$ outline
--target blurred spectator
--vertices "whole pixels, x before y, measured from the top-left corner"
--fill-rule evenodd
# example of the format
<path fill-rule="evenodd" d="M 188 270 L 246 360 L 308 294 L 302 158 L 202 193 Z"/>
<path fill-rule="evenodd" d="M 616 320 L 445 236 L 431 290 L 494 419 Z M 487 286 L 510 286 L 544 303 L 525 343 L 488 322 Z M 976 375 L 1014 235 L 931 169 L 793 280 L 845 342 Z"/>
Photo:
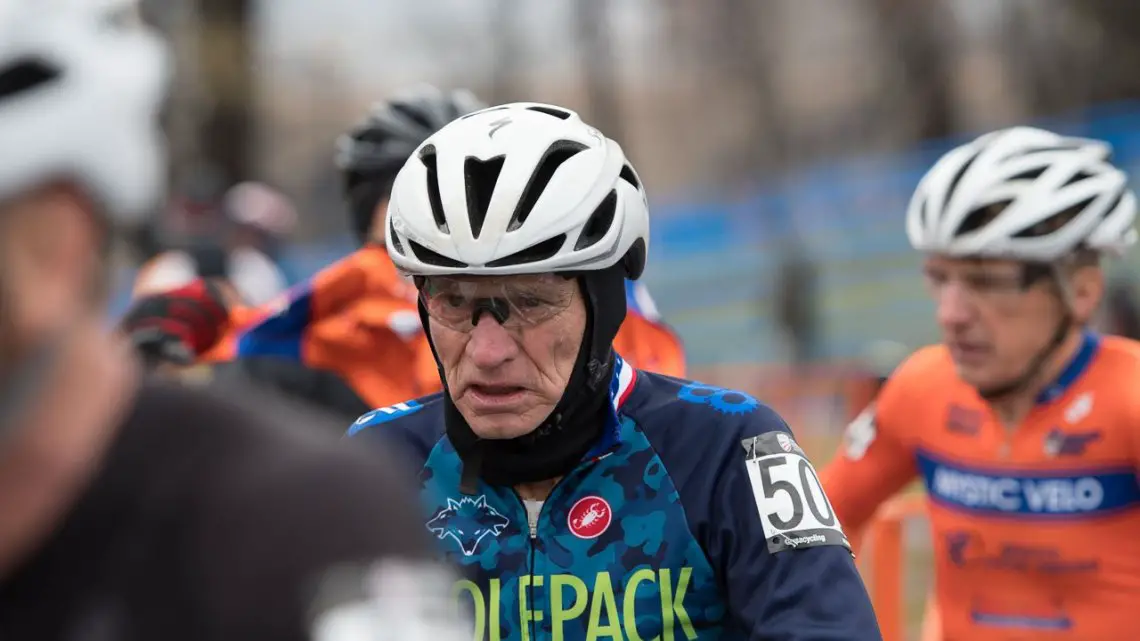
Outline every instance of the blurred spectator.
<path fill-rule="evenodd" d="M 229 238 L 231 249 L 254 248 L 277 262 L 282 246 L 292 235 L 297 222 L 297 212 L 288 197 L 266 184 L 257 182 L 242 182 L 230 188 L 222 198 L 221 210 L 230 228 Z"/>
<path fill-rule="evenodd" d="M 818 270 L 803 243 L 796 240 L 789 240 L 784 246 L 776 274 L 775 290 L 776 294 L 775 312 L 777 321 L 787 341 L 791 362 L 797 366 L 810 362 L 815 356 L 818 340 L 818 299 L 817 292 Z"/>
<path fill-rule="evenodd" d="M 292 203 L 279 192 L 261 183 L 245 182 L 229 188 L 216 205 L 204 194 L 190 194 L 172 203 L 172 223 L 184 232 L 182 239 L 148 258 L 140 268 L 133 287 L 133 298 L 145 293 L 157 293 L 186 285 L 199 277 L 212 279 L 219 283 L 233 304 L 260 305 L 271 301 L 288 287 L 289 279 L 277 260 L 284 242 L 290 237 L 298 217 Z"/>
<path fill-rule="evenodd" d="M 285 272 L 280 259 L 282 248 L 294 231 L 298 216 L 292 202 L 278 190 L 259 182 L 244 182 L 231 187 L 222 198 L 220 208 L 226 227 L 225 245 L 228 252 L 228 265 L 229 277 L 248 304 L 259 305 L 270 301 L 293 281 Z"/>

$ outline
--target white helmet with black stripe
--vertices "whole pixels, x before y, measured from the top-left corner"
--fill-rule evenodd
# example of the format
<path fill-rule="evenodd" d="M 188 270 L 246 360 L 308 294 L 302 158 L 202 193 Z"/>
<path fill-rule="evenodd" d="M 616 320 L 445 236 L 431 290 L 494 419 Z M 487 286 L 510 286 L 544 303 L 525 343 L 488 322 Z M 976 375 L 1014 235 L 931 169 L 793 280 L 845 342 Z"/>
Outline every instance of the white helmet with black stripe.
<path fill-rule="evenodd" d="M 638 279 L 644 268 L 649 241 L 648 207 L 643 185 L 619 145 L 582 121 L 574 111 L 541 103 L 514 103 L 478 111 L 455 120 L 426 140 L 412 155 L 397 176 L 389 206 L 387 243 L 390 255 L 399 269 L 417 276 L 452 274 L 492 275 L 603 270 L 623 262 L 627 278 Z"/>
<path fill-rule="evenodd" d="M 5 0 L 0 3 L 0 148 L 5 152 L 0 164 L 0 199 L 12 198 L 53 180 L 71 180 L 88 192 L 113 223 L 136 223 L 154 212 L 164 193 L 166 162 L 158 116 L 164 99 L 170 68 L 167 50 L 159 38 L 140 23 L 134 0 Z"/>
<path fill-rule="evenodd" d="M 1125 173 L 1111 162 L 1111 146 L 1104 141 L 1060 135 L 1037 128 L 1015 127 L 986 134 L 945 154 L 924 176 L 914 194 L 907 212 L 907 235 L 913 247 L 921 251 L 960 257 L 992 257 L 1042 263 L 1052 263 L 1080 249 L 1119 254 L 1137 241 L 1135 222 L 1137 203 Z"/>

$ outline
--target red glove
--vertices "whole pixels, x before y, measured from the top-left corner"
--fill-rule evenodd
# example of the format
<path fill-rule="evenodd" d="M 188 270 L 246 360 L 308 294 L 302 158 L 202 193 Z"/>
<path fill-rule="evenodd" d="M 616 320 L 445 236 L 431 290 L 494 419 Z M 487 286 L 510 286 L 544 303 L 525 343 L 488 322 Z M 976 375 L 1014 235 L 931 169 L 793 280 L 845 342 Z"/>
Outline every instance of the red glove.
<path fill-rule="evenodd" d="M 229 314 L 222 291 L 217 285 L 203 278 L 182 287 L 138 299 L 120 323 L 120 330 L 129 336 L 144 358 L 153 363 L 170 362 L 182 365 L 192 364 L 202 354 L 211 349 L 227 328 Z"/>

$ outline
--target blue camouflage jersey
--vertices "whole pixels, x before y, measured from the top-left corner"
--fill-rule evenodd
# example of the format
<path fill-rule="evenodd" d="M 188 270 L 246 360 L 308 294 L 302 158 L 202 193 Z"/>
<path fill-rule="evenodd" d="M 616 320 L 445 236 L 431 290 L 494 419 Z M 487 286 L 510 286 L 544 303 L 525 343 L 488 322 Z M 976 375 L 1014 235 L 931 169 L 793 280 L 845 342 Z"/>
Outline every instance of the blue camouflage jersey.
<path fill-rule="evenodd" d="M 440 394 L 369 412 L 355 422 L 348 434 L 380 439 L 408 450 L 420 472 L 426 529 L 436 536 L 446 556 L 467 571 L 453 594 L 474 613 L 475 640 L 502 641 L 624 639 L 650 641 L 696 640 L 867 641 L 881 639 L 870 603 L 843 533 L 812 469 L 781 417 L 747 394 L 640 372 L 619 361 L 610 390 L 614 409 L 602 439 L 576 469 L 560 480 L 544 503 L 527 505 L 512 488 L 481 484 L 472 495 L 460 491 L 461 462 L 445 434 Z"/>

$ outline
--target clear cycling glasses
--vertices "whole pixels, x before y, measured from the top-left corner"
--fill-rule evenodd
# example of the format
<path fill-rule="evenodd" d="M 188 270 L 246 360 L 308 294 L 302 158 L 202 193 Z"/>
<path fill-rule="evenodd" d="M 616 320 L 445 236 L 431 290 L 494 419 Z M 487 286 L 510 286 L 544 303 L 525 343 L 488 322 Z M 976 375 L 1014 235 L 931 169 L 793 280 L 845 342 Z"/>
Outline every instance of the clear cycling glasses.
<path fill-rule="evenodd" d="M 573 300 L 578 287 L 574 279 L 552 274 L 494 277 L 454 277 L 426 276 L 420 290 L 420 297 L 430 317 L 437 322 L 451 329 L 466 332 L 473 328 L 476 317 L 488 313 L 505 328 L 518 328 L 538 325 L 560 314 L 567 309 Z"/>

